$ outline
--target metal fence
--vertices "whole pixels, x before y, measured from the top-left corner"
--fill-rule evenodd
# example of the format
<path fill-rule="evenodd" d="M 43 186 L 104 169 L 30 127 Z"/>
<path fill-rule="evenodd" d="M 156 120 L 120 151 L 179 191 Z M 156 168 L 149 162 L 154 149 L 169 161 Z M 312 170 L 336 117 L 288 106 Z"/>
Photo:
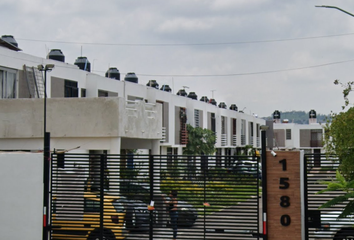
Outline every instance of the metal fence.
<path fill-rule="evenodd" d="M 327 188 L 329 182 L 336 183 L 336 171 L 339 166 L 339 159 L 335 156 L 331 156 L 316 154 L 312 155 L 305 155 L 305 162 L 304 166 L 305 178 L 305 219 L 308 219 L 305 224 L 306 229 L 305 232 L 306 239 L 354 239 L 354 227 L 353 229 L 354 220 L 352 216 L 344 218 L 340 218 L 340 215 L 347 204 L 353 204 L 352 199 L 350 199 L 334 206 L 325 208 L 320 208 L 323 204 L 337 197 L 344 196 L 345 192 L 338 190 L 327 191 L 322 193 L 318 192 Z"/>
<path fill-rule="evenodd" d="M 123 155 L 95 154 L 56 154 L 52 155 L 50 194 L 51 198 L 51 214 L 50 218 L 51 232 L 51 239 L 110 239 L 172 239 L 175 232 L 178 239 L 259 239 L 259 224 L 260 220 L 259 207 L 261 173 L 259 161 L 256 157 L 238 156 L 208 156 L 160 155 L 156 156 L 131 154 Z M 176 198 L 170 195 L 171 189 L 177 192 Z"/>

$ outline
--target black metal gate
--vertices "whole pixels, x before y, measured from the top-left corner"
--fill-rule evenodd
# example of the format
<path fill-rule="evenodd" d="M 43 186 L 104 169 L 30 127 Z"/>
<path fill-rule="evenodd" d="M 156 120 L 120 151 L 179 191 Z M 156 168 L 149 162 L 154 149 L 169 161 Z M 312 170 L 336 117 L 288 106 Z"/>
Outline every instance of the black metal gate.
<path fill-rule="evenodd" d="M 259 209 L 261 173 L 259 161 L 256 157 L 242 156 L 207 156 L 161 155 L 155 156 L 132 153 L 125 155 L 93 154 L 63 154 L 57 153 L 52 155 L 51 178 L 51 214 L 50 219 L 52 239 L 172 239 L 175 230 L 179 239 L 258 239 L 260 218 Z M 174 206 L 169 196 L 171 190 L 177 191 L 177 198 L 178 218 L 174 218 L 176 213 L 170 209 Z"/>
<path fill-rule="evenodd" d="M 330 191 L 322 193 L 318 193 L 322 190 L 327 188 L 327 184 L 324 182 L 336 182 L 336 171 L 339 165 L 339 159 L 335 156 L 330 156 L 318 154 L 314 154 L 312 155 L 305 155 L 304 173 L 305 179 L 305 199 L 304 203 L 305 209 L 305 219 L 309 219 L 305 223 L 305 239 L 354 239 L 354 220 L 352 217 L 342 218 L 338 218 L 342 211 L 345 205 L 352 201 L 352 199 L 341 204 L 339 204 L 326 208 L 319 208 L 325 203 L 330 200 L 339 196 L 343 196 L 346 192 L 335 190 L 337 191 Z"/>

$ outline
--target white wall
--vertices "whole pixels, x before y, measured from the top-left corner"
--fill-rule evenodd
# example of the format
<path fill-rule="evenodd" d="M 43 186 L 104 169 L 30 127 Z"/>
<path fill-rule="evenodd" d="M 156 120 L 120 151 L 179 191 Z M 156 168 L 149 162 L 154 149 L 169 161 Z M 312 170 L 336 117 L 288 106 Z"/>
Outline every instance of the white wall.
<path fill-rule="evenodd" d="M 37 240 L 42 239 L 43 199 L 43 167 L 42 163 L 44 155 L 36 153 L 0 153 L 0 187 L 1 191 L 0 204 L 0 239 L 16 239 Z"/>

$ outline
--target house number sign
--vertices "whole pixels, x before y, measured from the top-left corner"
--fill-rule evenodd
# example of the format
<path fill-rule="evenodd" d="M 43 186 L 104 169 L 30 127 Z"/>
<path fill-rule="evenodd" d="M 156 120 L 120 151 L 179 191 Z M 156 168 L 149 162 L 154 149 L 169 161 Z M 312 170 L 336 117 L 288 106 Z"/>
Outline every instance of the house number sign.
<path fill-rule="evenodd" d="M 266 160 L 267 176 L 267 221 L 268 239 L 274 240 L 281 239 L 290 239 L 294 240 L 301 239 L 301 202 L 300 179 L 300 160 L 301 153 L 298 151 L 277 151 L 275 156 L 267 152 Z"/>
<path fill-rule="evenodd" d="M 280 177 L 279 184 L 279 189 L 285 189 L 283 190 L 289 189 L 290 186 L 288 177 Z M 284 208 L 286 208 L 290 207 L 290 198 L 288 195 L 284 195 L 280 197 L 280 206 Z M 284 226 L 289 226 L 291 223 L 291 217 L 287 214 L 283 214 L 285 215 L 281 215 L 280 220 L 281 225 Z M 285 159 L 283 159 L 278 162 L 282 165 L 282 171 L 286 172 L 287 170 L 287 160 Z"/>

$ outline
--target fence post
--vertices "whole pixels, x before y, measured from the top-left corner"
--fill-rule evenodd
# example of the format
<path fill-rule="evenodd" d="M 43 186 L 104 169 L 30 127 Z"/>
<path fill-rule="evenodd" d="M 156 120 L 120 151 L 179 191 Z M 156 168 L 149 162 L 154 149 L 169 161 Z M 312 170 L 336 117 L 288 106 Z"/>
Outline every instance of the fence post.
<path fill-rule="evenodd" d="M 49 215 L 49 207 L 50 209 L 49 202 L 50 204 L 49 197 L 50 197 L 49 193 L 50 187 L 49 188 L 50 178 L 50 134 L 49 132 L 45 132 L 44 140 L 43 159 L 43 227 L 42 236 L 43 240 L 47 240 L 49 236 L 49 231 L 50 229 L 48 225 Z"/>
<path fill-rule="evenodd" d="M 203 239 L 206 239 L 206 210 L 205 212 L 206 208 L 206 201 L 207 203 L 206 198 L 206 173 L 207 169 L 203 169 L 204 177 L 203 185 L 204 191 L 204 197 L 203 201 L 204 209 L 204 234 Z M 201 161 L 205 161 L 205 159 L 201 158 Z M 204 164 L 206 164 L 205 162 Z"/>
<path fill-rule="evenodd" d="M 262 156 L 262 198 L 263 218 L 263 240 L 267 240 L 268 239 L 267 230 L 267 171 L 266 152 L 266 134 L 267 126 L 261 126 L 261 130 L 262 150 L 261 152 Z"/>
<path fill-rule="evenodd" d="M 150 202 L 153 198 L 154 200 L 154 157 L 153 155 L 149 155 L 149 173 L 150 191 Z M 152 240 L 153 240 L 153 211 L 155 210 L 150 210 L 149 213 L 149 239 Z"/>
<path fill-rule="evenodd" d="M 307 157 L 306 155 L 305 155 L 303 159 L 304 159 L 303 168 L 303 174 L 304 186 L 303 190 L 304 192 L 302 193 L 304 197 L 303 206 L 301 207 L 305 208 L 304 211 L 304 220 L 305 218 L 304 224 L 305 230 L 304 228 L 305 234 L 305 240 L 307 240 L 309 239 L 308 228 L 308 192 L 308 188 L 307 169 L 308 164 Z"/>
<path fill-rule="evenodd" d="M 104 227 L 104 186 L 105 164 L 105 160 L 107 156 L 104 154 L 102 154 L 100 158 L 100 240 L 103 240 L 104 232 L 103 233 Z"/>

